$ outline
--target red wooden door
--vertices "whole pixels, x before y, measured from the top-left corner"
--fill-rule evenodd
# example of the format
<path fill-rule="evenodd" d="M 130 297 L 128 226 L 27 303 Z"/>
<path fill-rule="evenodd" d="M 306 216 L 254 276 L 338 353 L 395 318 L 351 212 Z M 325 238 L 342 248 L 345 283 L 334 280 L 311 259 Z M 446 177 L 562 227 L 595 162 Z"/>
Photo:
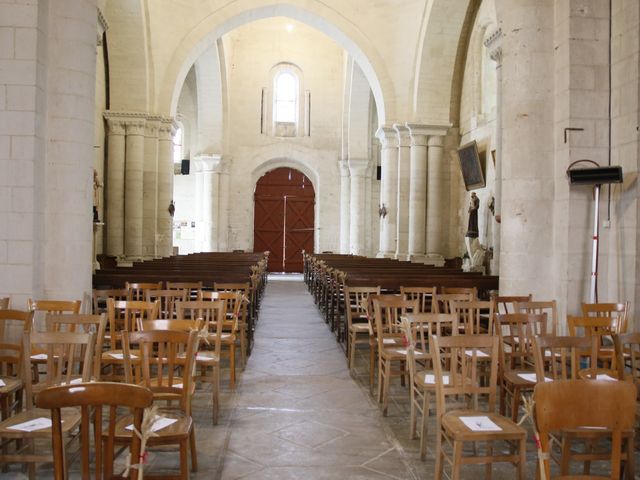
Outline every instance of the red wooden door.
<path fill-rule="evenodd" d="M 313 186 L 308 178 L 299 171 L 288 168 L 279 168 L 266 174 L 257 181 L 255 194 L 254 227 L 254 251 L 258 252 L 269 250 L 269 271 L 302 272 L 302 250 L 313 251 L 314 245 L 314 213 L 315 195 Z"/>

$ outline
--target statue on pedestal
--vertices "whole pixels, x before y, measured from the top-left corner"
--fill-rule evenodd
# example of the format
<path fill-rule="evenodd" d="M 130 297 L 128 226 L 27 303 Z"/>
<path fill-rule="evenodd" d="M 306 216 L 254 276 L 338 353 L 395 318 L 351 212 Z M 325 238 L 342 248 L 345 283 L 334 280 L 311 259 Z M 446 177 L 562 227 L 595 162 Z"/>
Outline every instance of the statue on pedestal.
<path fill-rule="evenodd" d="M 93 173 L 93 223 L 100 223 L 98 211 L 99 201 L 100 196 L 99 194 L 99 190 L 102 186 L 98 176 L 98 173 L 94 168 Z"/>
<path fill-rule="evenodd" d="M 469 258 L 467 265 L 463 266 L 465 271 L 480 271 L 484 272 L 484 263 L 486 252 L 486 248 L 480 244 L 479 238 L 478 217 L 478 212 L 480 204 L 480 200 L 477 196 L 475 192 L 472 192 L 470 200 L 470 204 L 468 210 L 469 215 L 468 228 L 465 237 L 465 245 L 467 249 L 467 253 Z"/>
<path fill-rule="evenodd" d="M 478 238 L 479 234 L 478 221 L 478 213 L 480 201 L 475 192 L 472 192 L 470 200 L 470 204 L 468 210 L 469 216 L 467 233 L 466 233 L 465 237 L 472 238 Z"/>

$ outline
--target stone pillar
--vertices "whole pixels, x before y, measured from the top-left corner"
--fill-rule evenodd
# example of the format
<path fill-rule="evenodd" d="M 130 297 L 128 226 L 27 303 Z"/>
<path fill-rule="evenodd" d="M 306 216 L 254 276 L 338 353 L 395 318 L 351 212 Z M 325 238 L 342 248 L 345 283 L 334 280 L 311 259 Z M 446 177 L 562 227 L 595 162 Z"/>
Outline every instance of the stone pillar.
<path fill-rule="evenodd" d="M 142 252 L 143 258 L 148 259 L 155 258 L 157 254 L 156 249 L 157 213 L 158 159 L 158 131 L 160 123 L 160 117 L 150 117 L 147 121 L 145 127 L 144 163 L 143 168 L 143 209 Z"/>
<path fill-rule="evenodd" d="M 202 170 L 203 185 L 202 190 L 202 201 L 203 231 L 204 235 L 203 240 L 203 251 L 218 251 L 218 237 L 219 203 L 218 199 L 219 191 L 219 171 L 221 160 L 220 155 L 200 155 L 197 157 Z"/>
<path fill-rule="evenodd" d="M 396 245 L 395 257 L 399 260 L 407 260 L 408 256 L 409 211 L 410 170 L 410 138 L 409 129 L 402 125 L 395 124 L 394 127 L 398 136 L 398 155 L 397 184 Z"/>
<path fill-rule="evenodd" d="M 349 161 L 349 168 L 351 181 L 350 190 L 350 224 L 349 241 L 350 239 L 349 253 L 353 254 L 362 255 L 365 248 L 365 221 L 367 216 L 365 196 L 366 191 L 365 178 L 366 171 L 369 163 L 369 159 L 354 159 L 352 157 Z"/>
<path fill-rule="evenodd" d="M 395 129 L 388 127 L 380 127 L 376 133 L 377 138 L 381 141 L 381 154 L 382 178 L 380 206 L 382 213 L 380 217 L 380 248 L 377 257 L 394 258 L 396 249 L 397 211 L 397 186 L 398 140 L 397 133 Z"/>
<path fill-rule="evenodd" d="M 142 258 L 143 201 L 143 178 L 145 118 L 130 118 L 126 124 L 125 157 L 125 220 L 124 255 L 129 260 L 138 260 Z"/>
<path fill-rule="evenodd" d="M 442 214 L 445 200 L 444 179 L 443 136 L 446 132 L 441 135 L 431 135 L 428 139 L 428 169 L 427 182 L 426 241 L 427 263 L 441 266 L 444 265 L 444 234 L 445 222 Z"/>
<path fill-rule="evenodd" d="M 203 250 L 204 227 L 203 220 L 203 179 L 202 167 L 197 157 L 191 159 L 190 165 L 191 171 L 195 177 L 195 219 L 196 223 L 195 234 L 195 252 L 202 252 Z"/>
<path fill-rule="evenodd" d="M 173 219 L 169 212 L 169 206 L 173 197 L 173 177 L 174 173 L 173 160 L 173 138 L 176 128 L 174 121 L 170 118 L 163 118 L 160 125 L 159 132 L 158 157 L 158 186 L 156 252 L 159 257 L 171 256 L 173 252 Z"/>
<path fill-rule="evenodd" d="M 425 260 L 426 247 L 425 238 L 426 216 L 426 187 L 427 165 L 427 139 L 428 131 L 423 125 L 407 124 L 411 137 L 410 160 L 409 214 L 409 231 L 408 248 L 409 260 L 421 262 Z"/>
<path fill-rule="evenodd" d="M 124 253 L 124 197 L 125 161 L 125 124 L 122 119 L 105 113 L 105 118 L 107 122 L 107 148 L 108 156 L 107 160 L 105 194 L 106 207 L 105 211 L 106 245 L 105 251 L 107 255 L 122 257 Z"/>
<path fill-rule="evenodd" d="M 350 180 L 349 164 L 347 159 L 339 160 L 340 176 L 341 174 L 340 195 L 340 253 L 344 254 L 348 254 L 350 251 L 349 235 L 350 231 Z"/>
<path fill-rule="evenodd" d="M 494 250 L 490 268 L 490 273 L 494 275 L 499 275 L 500 266 L 500 231 L 502 192 L 502 44 L 502 30 L 498 29 L 485 40 L 485 46 L 489 51 L 490 58 L 496 63 L 496 105 L 495 140 L 496 151 L 495 158 L 494 216 L 493 235 L 492 241 Z"/>
<path fill-rule="evenodd" d="M 229 194 L 230 172 L 230 163 L 228 159 L 222 157 L 219 169 L 219 187 L 218 200 L 219 204 L 218 237 L 218 247 L 219 251 L 229 251 Z"/>

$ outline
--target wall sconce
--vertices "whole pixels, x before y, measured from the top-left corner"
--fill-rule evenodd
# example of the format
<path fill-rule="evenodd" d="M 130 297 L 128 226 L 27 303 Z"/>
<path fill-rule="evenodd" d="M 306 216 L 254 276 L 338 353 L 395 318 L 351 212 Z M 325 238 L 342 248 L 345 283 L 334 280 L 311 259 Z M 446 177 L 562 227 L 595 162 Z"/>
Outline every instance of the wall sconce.
<path fill-rule="evenodd" d="M 382 204 L 379 209 L 378 213 L 381 218 L 385 218 L 387 214 L 388 213 L 385 205 L 383 204 Z"/>

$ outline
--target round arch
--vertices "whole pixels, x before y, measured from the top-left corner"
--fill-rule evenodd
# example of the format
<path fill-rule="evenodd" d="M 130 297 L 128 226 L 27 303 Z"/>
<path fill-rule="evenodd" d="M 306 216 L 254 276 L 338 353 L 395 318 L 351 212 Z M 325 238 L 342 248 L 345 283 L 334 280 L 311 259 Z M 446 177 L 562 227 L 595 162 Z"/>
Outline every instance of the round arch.
<path fill-rule="evenodd" d="M 384 124 L 386 118 L 393 116 L 395 108 L 392 83 L 382 61 L 367 39 L 356 26 L 318 0 L 305 1 L 301 0 L 291 0 L 287 3 L 272 4 L 265 0 L 263 7 L 255 7 L 255 1 L 242 0 L 226 6 L 212 13 L 186 35 L 174 51 L 164 76 L 158 102 L 158 111 L 169 112 L 170 116 L 176 113 L 180 89 L 190 68 L 198 57 L 215 43 L 220 37 L 236 28 L 253 21 L 277 16 L 288 17 L 306 24 L 324 33 L 343 47 L 357 61 L 369 83 L 375 100 L 380 125 Z"/>

